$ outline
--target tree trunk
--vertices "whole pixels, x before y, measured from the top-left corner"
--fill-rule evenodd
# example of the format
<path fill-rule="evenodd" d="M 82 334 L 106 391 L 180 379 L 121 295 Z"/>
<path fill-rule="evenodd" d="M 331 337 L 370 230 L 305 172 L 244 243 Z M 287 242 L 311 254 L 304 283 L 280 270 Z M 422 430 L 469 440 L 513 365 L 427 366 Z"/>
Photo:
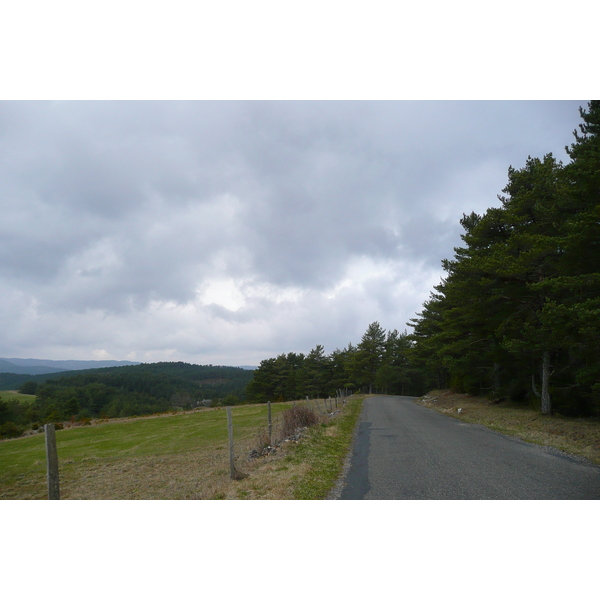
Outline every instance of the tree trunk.
<path fill-rule="evenodd" d="M 542 358 L 542 378 L 541 401 L 541 410 L 542 414 L 547 415 L 551 414 L 551 399 L 549 391 L 550 367 L 550 351 L 544 351 Z"/>
<path fill-rule="evenodd" d="M 494 363 L 493 368 L 493 383 L 492 381 L 493 390 L 494 394 L 499 394 L 500 384 L 500 378 L 499 373 L 501 366 L 499 363 Z"/>

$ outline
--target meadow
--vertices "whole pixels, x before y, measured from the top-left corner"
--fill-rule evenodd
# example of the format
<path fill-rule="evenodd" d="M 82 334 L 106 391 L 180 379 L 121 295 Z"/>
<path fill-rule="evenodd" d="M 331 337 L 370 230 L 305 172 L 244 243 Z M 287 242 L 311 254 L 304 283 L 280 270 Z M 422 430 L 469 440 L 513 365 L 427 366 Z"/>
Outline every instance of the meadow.
<path fill-rule="evenodd" d="M 22 394 L 15 390 L 2 390 L 0 393 L 0 399 L 6 401 L 16 400 L 20 402 L 31 403 L 35 402 L 36 396 L 28 394 Z"/>
<path fill-rule="evenodd" d="M 56 432 L 59 466 L 61 499 L 277 499 L 298 497 L 298 486 L 307 489 L 308 497 L 324 497 L 334 482 L 350 444 L 352 431 L 360 408 L 359 399 L 349 405 L 354 407 L 342 421 L 332 417 L 322 418 L 319 426 L 307 436 L 308 461 L 295 459 L 297 441 L 284 442 L 274 453 L 260 458 L 251 458 L 250 453 L 264 444 L 267 427 L 267 405 L 239 405 L 232 409 L 235 446 L 236 468 L 246 475 L 242 481 L 230 481 L 226 409 L 210 408 L 184 413 L 93 422 L 91 426 L 67 427 Z M 0 499 L 45 499 L 47 495 L 45 445 L 43 433 L 0 442 Z M 317 487 L 306 485 L 306 475 L 314 470 L 310 462 L 317 463 L 318 448 L 328 448 L 334 455 L 319 467 L 328 473 L 324 480 L 320 475 Z M 272 408 L 275 438 L 280 435 L 281 415 L 293 403 L 273 403 Z M 326 413 L 322 399 L 320 413 Z"/>
<path fill-rule="evenodd" d="M 186 471 L 194 472 L 194 463 L 208 462 L 219 472 L 228 469 L 228 442 L 226 410 L 217 408 L 181 414 L 174 414 L 96 422 L 92 426 L 70 427 L 56 432 L 60 472 L 61 498 L 146 498 L 163 497 L 169 488 L 175 496 L 187 496 L 200 491 L 201 481 L 186 476 Z M 46 497 L 46 465 L 44 435 L 39 434 L 0 442 L 0 498 L 42 499 Z M 267 424 L 267 405 L 248 405 L 233 408 L 234 436 L 239 450 L 246 450 L 252 443 L 259 429 Z M 287 406 L 283 403 L 272 405 L 273 416 L 279 414 Z M 149 473 L 154 473 L 149 482 L 143 482 Z M 107 477 L 114 479 L 114 485 L 107 481 Z M 150 484 L 154 484 L 154 489 L 149 489 Z"/>

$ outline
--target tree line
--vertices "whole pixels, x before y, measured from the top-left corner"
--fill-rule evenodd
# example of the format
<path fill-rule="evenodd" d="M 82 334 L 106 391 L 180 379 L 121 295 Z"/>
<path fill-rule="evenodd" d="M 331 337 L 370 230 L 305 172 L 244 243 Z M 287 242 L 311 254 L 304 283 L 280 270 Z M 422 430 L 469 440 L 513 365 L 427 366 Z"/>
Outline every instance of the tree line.
<path fill-rule="evenodd" d="M 564 165 L 549 153 L 540 159 L 529 157 L 521 169 L 508 169 L 508 183 L 499 197 L 500 206 L 490 208 L 482 215 L 471 213 L 462 217 L 464 247 L 456 248 L 453 259 L 441 262 L 446 275 L 409 325 L 415 330 L 410 337 L 414 344 L 409 357 L 423 370 L 427 385 L 531 403 L 545 414 L 556 413 L 575 416 L 600 416 L 600 101 L 593 101 L 579 111 L 582 122 L 574 134 L 575 140 L 566 150 L 571 161 Z"/>
<path fill-rule="evenodd" d="M 414 367 L 408 357 L 412 343 L 406 331 L 400 334 L 397 330 L 386 331 L 378 322 L 372 322 L 357 345 L 350 344 L 342 350 L 337 349 L 327 356 L 322 345 L 318 345 L 307 354 L 292 352 L 263 360 L 246 388 L 248 400 L 252 402 L 283 401 L 299 399 L 306 397 L 315 398 L 333 396 L 340 390 L 372 392 L 376 391 L 390 394 L 415 395 L 422 393 L 422 378 L 419 369 Z"/>

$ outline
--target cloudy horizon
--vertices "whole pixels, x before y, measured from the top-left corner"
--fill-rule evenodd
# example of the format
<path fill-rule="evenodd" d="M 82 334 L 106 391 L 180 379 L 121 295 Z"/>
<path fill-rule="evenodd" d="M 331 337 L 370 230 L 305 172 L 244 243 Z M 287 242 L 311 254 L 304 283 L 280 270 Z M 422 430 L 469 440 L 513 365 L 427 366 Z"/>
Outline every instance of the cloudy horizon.
<path fill-rule="evenodd" d="M 0 315 L 3 327 L 0 356 L 65 360 L 182 361 L 201 364 L 253 365 L 284 352 L 305 352 L 322 343 L 327 353 L 359 341 L 370 322 L 377 321 L 386 329 L 404 331 L 443 274 L 440 262 L 460 244 L 461 214 L 496 206 L 510 167 L 521 168 L 528 157 L 551 153 L 568 163 L 564 147 L 572 143 L 582 101 L 330 101 L 5 101 L 0 103 L 1 201 L 2 209 Z"/>

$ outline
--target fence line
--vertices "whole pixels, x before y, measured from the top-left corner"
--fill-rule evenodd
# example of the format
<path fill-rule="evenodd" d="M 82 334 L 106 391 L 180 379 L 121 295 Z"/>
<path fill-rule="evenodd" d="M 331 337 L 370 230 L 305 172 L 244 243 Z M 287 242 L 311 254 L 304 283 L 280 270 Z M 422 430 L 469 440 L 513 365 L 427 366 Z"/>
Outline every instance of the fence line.
<path fill-rule="evenodd" d="M 320 419 L 327 418 L 333 415 L 338 408 L 345 406 L 346 400 L 345 390 L 339 390 L 340 393 L 334 397 L 322 398 L 313 398 L 311 399 L 307 396 L 305 400 L 292 402 L 292 408 L 299 404 L 311 408 L 317 414 Z M 273 421 L 271 401 L 267 403 L 267 420 L 268 424 L 266 428 L 260 428 L 257 433 L 258 438 L 260 438 L 264 445 L 272 448 L 285 439 L 282 432 L 283 424 L 283 413 L 279 413 Z M 266 436 L 261 436 L 261 432 L 266 430 Z"/>
<path fill-rule="evenodd" d="M 254 434 L 245 434 L 243 438 L 238 441 L 238 458 L 240 455 L 240 451 L 251 459 L 252 455 L 250 448 L 255 452 L 257 446 L 263 445 L 262 452 L 257 452 L 255 456 L 268 454 L 275 450 L 275 447 L 285 440 L 283 411 L 278 413 L 273 419 L 271 402 L 267 402 L 267 418 L 265 426 L 261 428 Z M 55 423 L 44 424 L 47 465 L 48 500 L 60 499 L 59 470 L 55 428 Z M 232 406 L 226 407 L 227 419 L 229 459 L 229 479 L 238 480 L 248 476 L 237 468 L 235 451 Z M 320 419 L 327 418 L 334 414 L 334 399 L 331 397 L 323 399 L 313 398 L 311 401 L 308 397 L 304 400 L 297 403 L 310 408 L 314 403 Z M 338 407 L 338 398 L 346 405 L 346 396 L 336 394 L 335 401 L 335 407 Z M 260 434 L 266 430 L 267 434 L 266 440 Z M 295 400 L 291 406 L 296 406 L 297 402 Z"/>

